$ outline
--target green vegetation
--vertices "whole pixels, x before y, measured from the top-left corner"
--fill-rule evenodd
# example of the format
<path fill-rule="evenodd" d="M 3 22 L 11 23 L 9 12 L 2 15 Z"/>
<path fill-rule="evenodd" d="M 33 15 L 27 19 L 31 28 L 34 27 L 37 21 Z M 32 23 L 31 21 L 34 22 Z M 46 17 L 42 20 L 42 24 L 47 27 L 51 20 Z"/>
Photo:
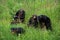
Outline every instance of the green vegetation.
<path fill-rule="evenodd" d="M 60 0 L 0 0 L 0 40 L 60 40 Z M 29 27 L 28 29 L 27 23 L 29 19 L 33 14 L 42 15 L 40 14 L 48 15 L 46 16 L 50 17 L 52 23 L 53 31 L 51 32 L 52 31 L 42 30 L 40 28 L 36 28 L 36 29 L 33 27 Z M 21 24 L 18 24 L 14 25 L 16 24 L 12 25 L 10 24 L 13 19 L 13 17 L 15 14 L 19 9 L 24 9 L 26 12 L 26 19 L 25 17 L 26 21 L 25 19 L 25 24 L 19 23 Z M 12 27 L 20 27 L 24 28 L 26 32 L 24 32 L 26 33 L 17 37 L 16 35 L 11 34 L 10 29 Z"/>

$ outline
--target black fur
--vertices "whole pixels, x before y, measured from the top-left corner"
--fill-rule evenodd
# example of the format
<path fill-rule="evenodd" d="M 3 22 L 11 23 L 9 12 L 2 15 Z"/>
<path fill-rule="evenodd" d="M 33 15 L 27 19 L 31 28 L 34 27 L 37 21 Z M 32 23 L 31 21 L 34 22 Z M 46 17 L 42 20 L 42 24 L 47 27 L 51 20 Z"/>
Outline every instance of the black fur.
<path fill-rule="evenodd" d="M 38 26 L 37 15 L 31 15 L 33 16 L 29 19 L 28 26 L 30 25 L 34 25 L 32 26 L 37 27 Z M 34 17 L 35 17 L 35 18 L 34 19 Z"/>
<path fill-rule="evenodd" d="M 22 28 L 20 27 L 18 28 L 11 28 L 11 32 L 14 32 L 15 35 L 16 33 L 18 37 L 18 34 L 22 34 L 26 31 Z"/>
<path fill-rule="evenodd" d="M 25 18 L 25 11 L 21 9 L 20 11 L 19 9 L 15 15 L 17 19 L 19 19 L 20 22 L 24 22 Z"/>
<path fill-rule="evenodd" d="M 43 28 L 45 26 L 48 31 L 48 29 L 52 30 L 51 23 L 51 22 L 50 18 L 45 15 L 40 15 L 39 17 L 38 15 L 38 20 L 40 24 L 41 28 Z"/>

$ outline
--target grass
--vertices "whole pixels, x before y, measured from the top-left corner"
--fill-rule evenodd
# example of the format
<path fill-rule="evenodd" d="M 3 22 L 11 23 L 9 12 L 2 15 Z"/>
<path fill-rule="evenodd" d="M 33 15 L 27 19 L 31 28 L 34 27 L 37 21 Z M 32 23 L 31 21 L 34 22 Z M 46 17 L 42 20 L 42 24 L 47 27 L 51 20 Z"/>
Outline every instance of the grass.
<path fill-rule="evenodd" d="M 60 0 L 0 0 L 0 40 L 60 40 Z M 41 30 L 40 28 L 36 28 L 36 29 L 33 27 L 29 27 L 28 29 L 27 23 L 29 19 L 33 14 L 39 15 L 43 14 L 48 16 L 49 17 L 50 17 L 52 23 L 52 27 L 54 31 L 53 32 L 45 30 Z M 10 24 L 13 19 L 13 17 L 19 9 L 24 9 L 26 12 L 25 24 L 21 23 L 14 25 L 16 24 L 12 25 Z M 26 33 L 17 37 L 16 35 L 11 34 L 10 29 L 12 27 L 20 27 L 24 28 L 26 32 L 24 32 Z"/>

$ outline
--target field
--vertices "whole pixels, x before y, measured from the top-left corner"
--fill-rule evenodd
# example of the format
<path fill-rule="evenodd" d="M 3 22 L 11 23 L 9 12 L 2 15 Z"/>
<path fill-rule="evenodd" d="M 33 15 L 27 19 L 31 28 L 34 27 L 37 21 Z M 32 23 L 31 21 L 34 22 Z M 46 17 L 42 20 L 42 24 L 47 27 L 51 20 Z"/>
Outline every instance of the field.
<path fill-rule="evenodd" d="M 60 0 L 0 0 L 0 40 L 60 40 Z M 42 14 L 47 16 L 51 19 L 53 31 L 52 32 L 48 30 L 44 30 L 46 29 L 42 30 L 38 27 L 39 28 L 30 27 L 28 28 L 27 24 L 29 19 L 33 14 L 40 15 Z M 13 20 L 13 17 L 19 9 L 24 9 L 26 13 L 25 23 L 23 23 L 15 24 L 11 25 L 11 21 Z M 10 28 L 12 27 L 20 27 L 24 28 L 26 32 L 23 34 L 19 36 L 18 36 L 11 34 Z"/>

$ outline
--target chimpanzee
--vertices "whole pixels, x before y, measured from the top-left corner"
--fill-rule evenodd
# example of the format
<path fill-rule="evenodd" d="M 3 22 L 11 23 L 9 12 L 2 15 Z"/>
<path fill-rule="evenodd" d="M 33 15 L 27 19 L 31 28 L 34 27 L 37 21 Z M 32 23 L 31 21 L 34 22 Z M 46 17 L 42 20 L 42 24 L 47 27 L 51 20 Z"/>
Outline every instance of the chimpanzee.
<path fill-rule="evenodd" d="M 46 27 L 47 31 L 48 29 L 52 30 L 51 23 L 51 22 L 50 18 L 45 15 L 40 15 L 39 17 L 38 15 L 38 20 L 40 24 L 41 28 Z"/>
<path fill-rule="evenodd" d="M 20 34 L 22 34 L 26 31 L 22 28 L 20 27 L 16 28 L 11 28 L 11 31 L 13 34 L 17 34 L 17 36 Z"/>
<path fill-rule="evenodd" d="M 15 19 L 16 21 L 18 18 L 18 21 L 23 22 L 24 22 L 25 18 L 25 11 L 21 9 L 20 10 L 19 9 L 15 15 L 16 16 Z"/>
<path fill-rule="evenodd" d="M 33 16 L 29 19 L 28 26 L 32 26 L 31 25 L 35 27 L 35 29 L 38 25 L 37 15 L 31 15 Z"/>

